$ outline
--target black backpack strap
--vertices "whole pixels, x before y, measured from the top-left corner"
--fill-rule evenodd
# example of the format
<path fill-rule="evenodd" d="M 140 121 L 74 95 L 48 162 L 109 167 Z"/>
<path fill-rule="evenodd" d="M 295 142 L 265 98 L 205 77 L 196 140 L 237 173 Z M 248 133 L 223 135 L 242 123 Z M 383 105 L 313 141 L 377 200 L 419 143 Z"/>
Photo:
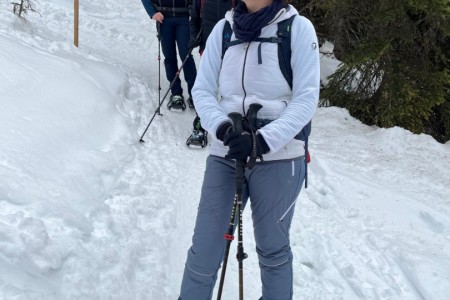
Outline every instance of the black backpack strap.
<path fill-rule="evenodd" d="M 255 42 L 260 42 L 259 46 L 258 47 L 258 64 L 262 64 L 262 60 L 261 47 L 262 43 L 266 42 L 271 43 L 275 43 L 279 44 L 282 43 L 282 39 L 278 37 L 270 37 L 268 38 L 259 38 L 255 39 Z"/>
<path fill-rule="evenodd" d="M 233 32 L 230 23 L 227 21 L 225 21 L 222 37 L 222 61 L 224 57 L 226 51 L 230 45 L 231 37 Z"/>
<path fill-rule="evenodd" d="M 223 60 L 225 53 L 229 47 L 243 43 L 242 41 L 238 40 L 231 41 L 231 37 L 233 32 L 230 24 L 227 20 L 224 25 L 223 31 L 222 42 L 222 60 Z M 255 42 L 260 42 L 260 45 L 264 42 L 277 43 L 281 43 L 282 39 L 278 37 L 270 37 L 268 38 L 257 38 L 256 37 Z M 259 45 L 258 53 L 259 55 L 258 61 L 261 61 L 261 50 Z"/>
<path fill-rule="evenodd" d="M 282 42 L 278 44 L 278 53 L 279 65 L 282 73 L 289 85 L 292 90 L 293 86 L 293 76 L 291 64 L 291 30 L 292 24 L 296 15 L 290 16 L 290 18 L 278 23 L 278 31 L 277 35 L 282 39 Z M 303 140 L 305 143 L 305 188 L 309 187 L 308 186 L 308 165 L 310 158 L 309 150 L 308 148 L 309 136 L 311 132 L 311 121 L 307 124 L 306 124 L 296 137 L 296 139 Z"/>
<path fill-rule="evenodd" d="M 292 90 L 292 82 L 293 78 L 291 64 L 290 65 L 291 59 L 291 28 L 294 18 L 298 15 L 294 15 L 289 18 L 278 23 L 278 30 L 277 35 L 282 41 L 278 45 L 278 54 L 279 64 L 281 71 L 289 85 Z"/>
<path fill-rule="evenodd" d="M 296 15 L 294 15 L 289 18 L 285 20 L 278 23 L 278 28 L 277 37 L 262 38 L 258 38 L 255 40 L 261 43 L 265 42 L 276 43 L 278 44 L 278 53 L 279 65 L 282 73 L 289 85 L 292 90 L 292 77 L 293 79 L 291 64 L 290 65 L 291 55 L 291 26 Z M 222 38 L 222 60 L 228 47 L 242 43 L 241 41 L 237 40 L 231 42 L 231 37 L 233 32 L 230 23 L 227 21 L 225 21 Z"/>
<path fill-rule="evenodd" d="M 292 90 L 293 84 L 293 77 L 291 63 L 291 29 L 294 18 L 298 15 L 294 15 L 289 18 L 278 23 L 278 31 L 277 36 L 281 39 L 281 43 L 278 44 L 278 53 L 279 65 L 282 73 L 289 85 Z M 311 120 L 300 132 L 295 138 L 301 140 L 305 141 L 305 147 L 307 153 L 307 148 L 308 138 L 311 132 Z"/>

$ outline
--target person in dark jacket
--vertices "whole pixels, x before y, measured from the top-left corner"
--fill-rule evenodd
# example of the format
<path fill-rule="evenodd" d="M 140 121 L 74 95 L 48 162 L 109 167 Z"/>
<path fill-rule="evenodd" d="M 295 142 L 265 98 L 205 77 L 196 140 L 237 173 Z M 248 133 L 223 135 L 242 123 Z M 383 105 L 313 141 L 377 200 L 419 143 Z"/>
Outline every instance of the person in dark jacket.
<path fill-rule="evenodd" d="M 240 1 L 234 0 L 194 0 L 190 9 L 190 34 L 189 48 L 195 48 L 199 46 L 199 52 L 202 53 L 206 45 L 206 41 L 217 22 L 224 18 L 226 12 L 236 5 Z M 196 38 L 201 29 L 202 31 L 199 39 Z"/>
<path fill-rule="evenodd" d="M 202 54 L 206 45 L 206 41 L 215 25 L 225 16 L 225 13 L 235 6 L 241 0 L 193 0 L 190 9 L 190 35 L 189 48 L 192 49 L 199 47 L 199 53 Z M 201 125 L 200 119 L 197 115 L 193 122 L 193 132 L 187 141 L 188 146 L 192 144 L 204 146 L 207 142 L 207 134 Z"/>
<path fill-rule="evenodd" d="M 177 75 L 178 70 L 177 53 L 176 47 L 178 47 L 179 57 L 183 62 L 189 54 L 183 69 L 184 77 L 187 84 L 189 97 L 187 102 L 192 103 L 191 91 L 195 81 L 196 75 L 196 68 L 194 60 L 189 51 L 190 28 L 189 21 L 189 2 L 185 0 L 142 0 L 145 9 L 149 16 L 157 22 L 157 26 L 159 26 L 161 46 L 164 57 L 164 62 L 167 80 L 171 83 Z M 186 109 L 183 95 L 183 91 L 180 78 L 177 78 L 171 88 L 172 94 L 168 103 L 168 108 L 181 109 Z"/>

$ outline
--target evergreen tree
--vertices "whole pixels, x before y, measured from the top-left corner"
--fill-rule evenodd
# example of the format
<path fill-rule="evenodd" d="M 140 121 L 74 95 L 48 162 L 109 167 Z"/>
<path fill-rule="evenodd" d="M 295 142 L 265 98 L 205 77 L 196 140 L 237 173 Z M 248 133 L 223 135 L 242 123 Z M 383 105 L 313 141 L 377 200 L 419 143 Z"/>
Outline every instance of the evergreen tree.
<path fill-rule="evenodd" d="M 367 124 L 383 127 L 400 126 L 416 133 L 429 133 L 442 142 L 450 140 L 450 64 L 449 60 L 450 40 L 449 34 L 450 30 L 450 2 L 446 0 L 419 1 L 415 0 L 345 0 L 339 1 L 326 0 L 294 1 L 295 6 L 302 2 L 304 14 L 317 24 L 324 36 L 335 44 L 334 53 L 343 63 L 331 77 L 328 85 L 321 95 L 328 105 L 335 105 L 347 108 L 351 114 Z"/>

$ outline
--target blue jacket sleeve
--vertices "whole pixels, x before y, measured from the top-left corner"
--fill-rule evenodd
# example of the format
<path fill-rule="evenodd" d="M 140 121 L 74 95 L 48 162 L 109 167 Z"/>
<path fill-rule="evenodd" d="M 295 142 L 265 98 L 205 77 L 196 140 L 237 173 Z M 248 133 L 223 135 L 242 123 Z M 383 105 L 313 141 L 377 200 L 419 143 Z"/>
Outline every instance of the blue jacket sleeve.
<path fill-rule="evenodd" d="M 141 0 L 144 7 L 148 15 L 149 15 L 151 19 L 153 16 L 157 11 L 151 0 Z"/>

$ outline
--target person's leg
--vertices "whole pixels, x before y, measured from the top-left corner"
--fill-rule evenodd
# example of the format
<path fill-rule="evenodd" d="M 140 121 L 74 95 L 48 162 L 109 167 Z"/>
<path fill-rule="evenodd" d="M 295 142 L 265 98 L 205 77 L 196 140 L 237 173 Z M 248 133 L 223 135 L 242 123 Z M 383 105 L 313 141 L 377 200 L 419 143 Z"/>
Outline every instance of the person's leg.
<path fill-rule="evenodd" d="M 192 245 L 188 251 L 187 259 L 184 271 L 180 294 L 180 299 L 185 300 L 207 300 L 211 299 L 214 287 L 217 277 L 217 272 L 223 259 L 226 242 L 224 235 L 228 230 L 236 187 L 235 184 L 235 163 L 218 157 L 208 156 L 207 161 L 202 190 L 194 233 L 192 240 Z"/>
<path fill-rule="evenodd" d="M 196 68 L 194 60 L 188 46 L 189 42 L 190 35 L 189 18 L 188 17 L 184 18 L 178 18 L 178 24 L 176 32 L 176 39 L 180 58 L 183 62 L 186 57 L 189 53 L 189 56 L 183 68 L 183 72 L 185 80 L 187 84 L 188 90 L 189 95 L 191 95 L 191 91 L 195 81 L 196 77 Z"/>
<path fill-rule="evenodd" d="M 177 75 L 178 69 L 177 55 L 176 44 L 176 33 L 177 23 L 176 18 L 165 18 L 163 22 L 160 27 L 161 42 L 161 46 L 164 57 L 164 62 L 167 80 L 168 80 L 170 84 Z M 179 76 L 175 81 L 171 88 L 172 95 L 182 95 L 183 93 Z"/>
<path fill-rule="evenodd" d="M 255 167 L 250 173 L 248 179 L 248 188 L 250 196 L 255 239 L 261 274 L 263 300 L 292 300 L 293 290 L 292 255 L 290 245 L 289 234 L 295 203 L 301 189 L 305 174 L 305 163 L 303 158 L 299 160 L 290 161 L 266 162 Z"/>

